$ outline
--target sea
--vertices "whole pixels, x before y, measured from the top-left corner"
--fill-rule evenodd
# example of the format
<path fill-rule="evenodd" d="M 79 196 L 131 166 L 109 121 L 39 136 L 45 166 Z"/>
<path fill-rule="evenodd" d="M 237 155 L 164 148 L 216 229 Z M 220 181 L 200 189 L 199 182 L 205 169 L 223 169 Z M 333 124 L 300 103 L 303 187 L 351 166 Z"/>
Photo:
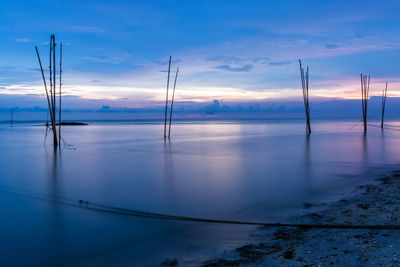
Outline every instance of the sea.
<path fill-rule="evenodd" d="M 400 162 L 400 120 L 387 121 L 383 131 L 378 122 L 370 122 L 365 135 L 361 121 L 336 119 L 312 121 L 312 134 L 306 135 L 304 119 L 217 120 L 181 120 L 173 123 L 170 138 L 164 138 L 164 125 L 162 121 L 145 120 L 135 121 L 89 121 L 88 125 L 62 127 L 62 145 L 54 150 L 51 132 L 47 132 L 43 122 L 33 121 L 0 122 L 0 266 L 99 266 L 110 265 L 133 266 L 155 266 L 174 261 L 195 266 L 208 259 L 217 258 L 242 245 L 259 241 L 260 226 L 214 223 L 206 220 L 217 220 L 247 222 L 284 222 L 294 216 L 308 211 L 310 204 L 316 206 L 338 200 L 352 194 L 359 185 L 371 183 L 397 169 Z"/>

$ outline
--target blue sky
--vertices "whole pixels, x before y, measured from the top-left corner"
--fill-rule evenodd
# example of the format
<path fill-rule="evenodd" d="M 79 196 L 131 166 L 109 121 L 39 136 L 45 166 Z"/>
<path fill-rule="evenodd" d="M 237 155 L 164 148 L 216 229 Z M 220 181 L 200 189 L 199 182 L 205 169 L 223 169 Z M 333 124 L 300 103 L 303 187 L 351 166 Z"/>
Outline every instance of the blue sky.
<path fill-rule="evenodd" d="M 91 100 L 94 106 L 108 105 L 123 107 L 140 107 L 161 105 L 165 96 L 166 72 L 169 55 L 173 58 L 172 66 L 174 70 L 179 66 L 181 71 L 177 88 L 177 101 L 209 102 L 215 99 L 222 99 L 225 103 L 274 101 L 279 99 L 301 101 L 300 78 L 297 59 L 302 58 L 304 64 L 310 66 L 310 98 L 317 102 L 326 98 L 359 98 L 359 73 L 372 74 L 371 95 L 380 95 L 384 82 L 389 81 L 389 96 L 400 96 L 400 1 L 265 1 L 101 1 L 13 1 L 3 0 L 0 15 L 0 98 L 14 96 L 19 106 L 46 105 L 42 83 L 34 48 L 37 44 L 47 70 L 48 54 L 48 42 L 50 33 L 55 33 L 57 41 L 63 41 L 64 91 L 71 109 L 86 106 Z"/>

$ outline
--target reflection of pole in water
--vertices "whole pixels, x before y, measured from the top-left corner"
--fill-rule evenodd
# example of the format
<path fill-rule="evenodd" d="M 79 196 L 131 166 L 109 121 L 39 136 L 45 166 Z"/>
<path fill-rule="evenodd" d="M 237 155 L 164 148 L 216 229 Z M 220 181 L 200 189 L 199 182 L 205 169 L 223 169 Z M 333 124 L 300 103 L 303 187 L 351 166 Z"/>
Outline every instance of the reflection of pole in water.
<path fill-rule="evenodd" d="M 64 219 L 62 215 L 65 208 L 60 205 L 50 202 L 49 201 L 48 218 L 49 222 L 51 222 L 50 226 L 48 230 L 47 238 L 44 238 L 43 240 L 48 248 L 49 252 L 55 255 L 58 255 L 62 253 L 62 248 L 63 240 L 65 240 L 66 235 L 64 231 Z M 48 176 L 47 174 L 48 182 L 48 190 L 47 194 L 52 196 L 59 197 L 61 194 L 60 189 L 61 181 L 62 177 L 61 172 L 62 155 L 61 150 L 53 149 L 46 150 L 46 156 L 48 167 Z"/>
<path fill-rule="evenodd" d="M 51 195 L 56 195 L 58 191 L 58 185 L 59 179 L 61 179 L 60 171 L 61 163 L 61 151 L 56 149 L 47 150 L 46 148 L 46 157 L 48 164 L 49 168 L 47 169 L 49 170 L 48 175 L 48 179 L 50 187 L 48 193 Z"/>
<path fill-rule="evenodd" d="M 174 178 L 175 180 L 174 168 L 173 155 L 172 151 L 171 142 L 168 142 L 164 143 L 164 161 L 163 159 L 164 165 L 165 186 L 165 191 L 168 195 L 168 199 L 174 196 L 175 195 L 174 190 Z"/>
<path fill-rule="evenodd" d="M 362 163 L 367 163 L 368 161 L 368 148 L 367 135 L 365 132 L 362 136 Z"/>
<path fill-rule="evenodd" d="M 305 143 L 304 150 L 304 158 L 303 167 L 304 165 L 303 173 L 305 180 L 306 184 L 309 185 L 311 181 L 312 177 L 312 168 L 311 159 L 310 140 L 311 136 L 310 135 L 306 135 L 304 145 Z"/>
<path fill-rule="evenodd" d="M 306 135 L 305 144 L 305 161 L 306 165 L 310 165 L 311 164 L 310 159 L 310 135 Z"/>
<path fill-rule="evenodd" d="M 380 145 L 381 149 L 381 157 L 383 162 L 386 162 L 386 147 L 385 134 L 383 130 L 381 133 L 380 139 L 381 143 Z"/>

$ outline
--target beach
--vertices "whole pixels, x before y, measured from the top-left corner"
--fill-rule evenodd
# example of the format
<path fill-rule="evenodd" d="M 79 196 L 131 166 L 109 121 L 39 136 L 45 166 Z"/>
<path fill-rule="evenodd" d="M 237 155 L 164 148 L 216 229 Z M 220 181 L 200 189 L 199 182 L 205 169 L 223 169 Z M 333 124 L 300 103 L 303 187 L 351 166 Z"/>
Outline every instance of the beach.
<path fill-rule="evenodd" d="M 259 235 L 264 236 L 265 242 L 254 244 L 247 244 L 231 252 L 227 252 L 226 257 L 202 262 L 200 266 L 326 266 L 330 265 L 355 266 L 398 266 L 400 262 L 400 245 L 397 241 L 400 237 L 400 230 L 364 229 L 323 229 L 315 228 L 307 229 L 291 227 L 276 227 L 272 228 L 261 228 Z M 375 179 L 376 183 L 357 187 L 351 196 L 330 204 L 320 203 L 305 203 L 306 207 L 319 209 L 319 211 L 308 213 L 304 215 L 291 218 L 291 223 L 303 223 L 319 225 L 323 224 L 368 225 L 382 225 L 399 226 L 400 206 L 400 171 L 396 171 L 391 175 Z"/>

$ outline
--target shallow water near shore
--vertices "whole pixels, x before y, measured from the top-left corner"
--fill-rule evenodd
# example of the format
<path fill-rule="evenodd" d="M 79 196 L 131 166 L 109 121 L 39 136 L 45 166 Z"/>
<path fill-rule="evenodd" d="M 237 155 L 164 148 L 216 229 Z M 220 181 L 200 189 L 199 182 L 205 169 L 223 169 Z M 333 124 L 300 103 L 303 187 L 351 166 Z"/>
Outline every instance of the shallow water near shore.
<path fill-rule="evenodd" d="M 95 122 L 87 126 L 69 126 L 63 128 L 63 137 L 70 145 L 54 153 L 50 137 L 44 146 L 45 128 L 38 123 L 16 123 L 13 128 L 6 124 L 0 124 L 0 211 L 2 215 L 0 222 L 1 249 L 0 262 L 6 264 L 36 265 L 135 264 L 157 265 L 167 258 L 188 259 L 206 259 L 215 256 L 225 249 L 234 248 L 249 240 L 249 234 L 257 228 L 248 226 L 207 224 L 188 222 L 165 221 L 97 212 L 36 199 L 7 191 L 11 188 L 17 192 L 26 190 L 38 195 L 43 194 L 75 200 L 83 200 L 122 208 L 181 216 L 216 219 L 251 221 L 281 221 L 294 214 L 304 212 L 304 203 L 321 203 L 338 199 L 351 192 L 357 185 L 369 183 L 378 176 L 389 173 L 398 166 L 400 153 L 400 122 L 390 121 L 384 132 L 372 122 L 365 137 L 362 132 L 362 124 L 352 121 L 313 121 L 311 136 L 306 136 L 304 122 L 300 120 L 267 121 L 187 121 L 174 124 L 171 141 L 163 142 L 163 124 L 140 122 Z"/>

